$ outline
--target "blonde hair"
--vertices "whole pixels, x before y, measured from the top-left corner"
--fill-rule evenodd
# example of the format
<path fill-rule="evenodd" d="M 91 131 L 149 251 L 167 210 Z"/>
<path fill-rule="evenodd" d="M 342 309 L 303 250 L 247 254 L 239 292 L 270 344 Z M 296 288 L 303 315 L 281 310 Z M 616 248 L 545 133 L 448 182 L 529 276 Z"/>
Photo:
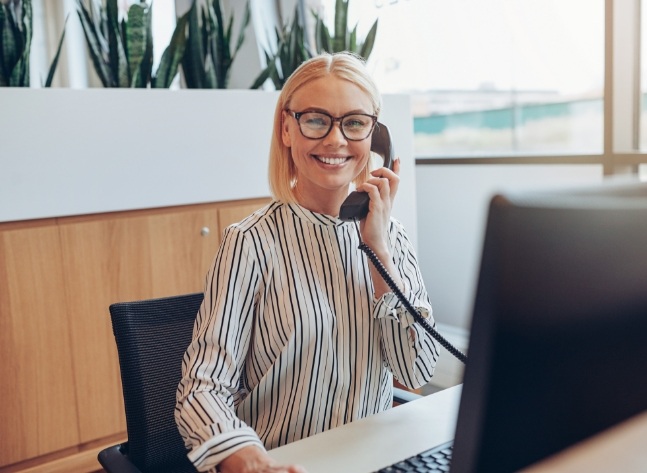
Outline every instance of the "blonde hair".
<path fill-rule="evenodd" d="M 282 89 L 275 109 L 273 131 L 271 141 L 269 163 L 269 183 L 272 196 L 277 200 L 285 202 L 296 202 L 295 188 L 297 176 L 296 168 L 292 159 L 290 148 L 285 146 L 282 139 L 282 129 L 283 111 L 289 108 L 290 102 L 296 91 L 310 82 L 323 77 L 331 76 L 351 82 L 368 95 L 372 102 L 374 115 L 379 115 L 381 107 L 381 97 L 376 85 L 368 73 L 363 59 L 351 53 L 345 52 L 333 54 L 324 53 L 310 59 L 301 64 L 292 74 L 285 83 Z M 353 181 L 355 185 L 361 184 L 369 178 L 371 159 Z"/>

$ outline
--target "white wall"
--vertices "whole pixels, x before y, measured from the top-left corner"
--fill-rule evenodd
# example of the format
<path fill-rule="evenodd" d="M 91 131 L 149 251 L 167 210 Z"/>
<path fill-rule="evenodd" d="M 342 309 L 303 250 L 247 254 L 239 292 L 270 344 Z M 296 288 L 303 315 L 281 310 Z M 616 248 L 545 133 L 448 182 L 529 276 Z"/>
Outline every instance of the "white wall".
<path fill-rule="evenodd" d="M 418 254 L 421 268 L 432 302 L 435 319 L 442 324 L 469 329 L 477 272 L 479 267 L 484 226 L 490 197 L 497 191 L 534 189 L 565 186 L 573 184 L 596 182 L 602 179 L 602 167 L 597 165 L 418 165 L 416 169 L 418 232 Z"/>
<path fill-rule="evenodd" d="M 12 113 L 0 113 L 0 222 L 241 199 L 269 196 L 267 166 L 274 111 L 278 93 L 258 90 L 215 90 L 54 89 L 0 88 L 0 103 Z M 405 95 L 385 95 L 381 119 L 391 130 L 397 154 L 402 158 L 401 185 L 393 213 L 407 228 L 415 245 L 417 232 L 413 132 L 409 97 Z"/>

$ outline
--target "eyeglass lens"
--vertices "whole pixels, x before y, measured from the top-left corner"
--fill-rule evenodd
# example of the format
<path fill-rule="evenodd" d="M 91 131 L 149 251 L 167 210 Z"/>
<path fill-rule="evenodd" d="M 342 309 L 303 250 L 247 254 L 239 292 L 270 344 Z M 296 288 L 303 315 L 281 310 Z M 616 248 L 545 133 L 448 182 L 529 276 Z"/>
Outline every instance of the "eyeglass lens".
<path fill-rule="evenodd" d="M 332 128 L 334 119 L 330 116 L 326 114 L 318 112 L 304 112 L 299 115 L 298 121 L 301 131 L 307 138 L 318 139 L 325 137 Z M 374 119 L 371 115 L 357 114 L 342 116 L 340 121 L 342 133 L 347 139 L 354 140 L 362 140 L 368 137 L 372 130 L 374 123 Z"/>

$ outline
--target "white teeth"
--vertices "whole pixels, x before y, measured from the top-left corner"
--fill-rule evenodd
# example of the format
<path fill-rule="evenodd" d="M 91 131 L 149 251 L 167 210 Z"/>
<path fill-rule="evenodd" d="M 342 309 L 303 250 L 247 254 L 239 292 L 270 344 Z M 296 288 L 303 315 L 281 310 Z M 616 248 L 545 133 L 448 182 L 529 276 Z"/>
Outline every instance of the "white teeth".
<path fill-rule="evenodd" d="M 332 158 L 320 156 L 317 156 L 317 159 L 326 164 L 335 165 L 342 164 L 348 159 L 344 157 L 336 158 Z"/>

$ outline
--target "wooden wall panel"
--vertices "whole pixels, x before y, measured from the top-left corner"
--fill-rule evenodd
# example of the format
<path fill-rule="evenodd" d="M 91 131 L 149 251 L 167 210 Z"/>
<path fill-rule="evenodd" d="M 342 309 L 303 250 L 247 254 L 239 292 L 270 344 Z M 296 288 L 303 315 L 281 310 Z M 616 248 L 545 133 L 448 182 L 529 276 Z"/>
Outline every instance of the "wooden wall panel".
<path fill-rule="evenodd" d="M 0 226 L 0 380 L 0 439 L 0 465 L 5 465 L 79 444 L 78 420 L 76 411 L 75 382 L 72 361 L 70 327 L 64 291 L 62 290 L 63 272 L 60 259 L 61 251 L 57 228 L 51 224 L 6 230 L 7 226 Z"/>
<path fill-rule="evenodd" d="M 204 277 L 219 245 L 218 205 L 203 206 L 196 210 L 189 210 L 168 214 L 153 215 L 148 218 L 153 284 L 153 290 L 152 297 L 161 297 L 203 291 Z"/>
<path fill-rule="evenodd" d="M 146 217 L 115 217 L 93 221 L 65 223 L 60 225 L 66 286 L 72 324 L 72 339 L 75 364 L 80 436 L 82 443 L 126 431 L 118 359 L 108 308 L 114 302 L 143 299 L 152 294 L 151 257 Z"/>
<path fill-rule="evenodd" d="M 201 291 L 207 271 L 217 251 L 224 227 L 243 218 L 267 203 L 268 199 L 175 207 L 97 215 L 0 224 L 0 375 L 5 382 L 0 383 L 0 471 L 21 471 L 21 464 L 33 469 L 40 461 L 51 462 L 54 457 L 67 466 L 67 457 L 82 451 L 84 447 L 125 435 L 126 428 L 118 359 L 108 308 L 111 303 Z"/>

